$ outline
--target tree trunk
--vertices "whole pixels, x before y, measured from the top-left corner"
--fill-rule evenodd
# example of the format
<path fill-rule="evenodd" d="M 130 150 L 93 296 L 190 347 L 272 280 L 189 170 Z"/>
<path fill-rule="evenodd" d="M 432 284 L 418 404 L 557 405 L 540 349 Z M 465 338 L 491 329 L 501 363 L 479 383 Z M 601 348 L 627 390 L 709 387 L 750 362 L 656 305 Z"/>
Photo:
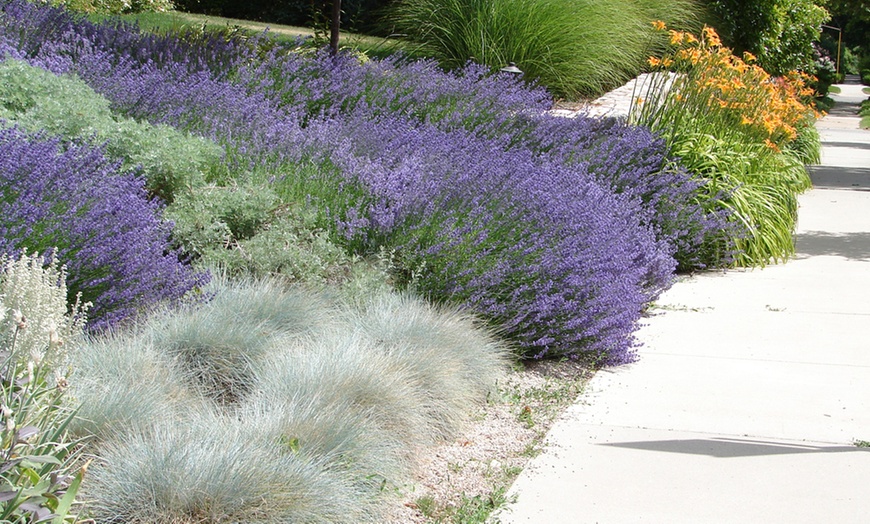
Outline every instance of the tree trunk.
<path fill-rule="evenodd" d="M 332 55 L 336 55 L 338 51 L 339 39 L 340 18 L 341 14 L 341 0 L 333 0 L 330 33 L 330 51 Z"/>

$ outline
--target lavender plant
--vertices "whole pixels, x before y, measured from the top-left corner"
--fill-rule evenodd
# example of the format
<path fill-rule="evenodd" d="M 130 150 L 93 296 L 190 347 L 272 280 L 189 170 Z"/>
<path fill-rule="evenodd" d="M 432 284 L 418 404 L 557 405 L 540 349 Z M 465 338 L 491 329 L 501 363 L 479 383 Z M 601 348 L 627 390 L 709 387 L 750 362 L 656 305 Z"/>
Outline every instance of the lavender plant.
<path fill-rule="evenodd" d="M 349 56 L 307 55 L 280 47 L 258 47 L 236 41 L 219 43 L 186 61 L 144 60 L 148 50 L 179 47 L 141 37 L 139 51 L 124 43 L 117 51 L 103 45 L 107 38 L 94 36 L 87 45 L 73 46 L 69 37 L 43 49 L 30 34 L 22 36 L 29 59 L 53 70 L 74 70 L 127 115 L 165 123 L 215 139 L 227 148 L 231 173 L 269 184 L 283 202 L 319 208 L 318 225 L 333 230 L 333 238 L 357 254 L 395 248 L 403 270 L 417 274 L 419 288 L 439 300 L 462 303 L 504 327 L 529 356 L 594 354 L 607 363 L 631 359 L 632 333 L 644 305 L 669 285 L 677 256 L 684 268 L 711 261 L 695 257 L 694 249 L 722 225 L 722 218 L 707 211 L 697 184 L 664 156 L 662 144 L 647 131 L 585 119 L 569 121 L 537 115 L 550 104 L 545 92 L 525 89 L 513 79 L 488 75 L 472 65 L 457 73 L 443 73 L 427 62 L 407 63 L 397 59 L 364 62 Z M 103 34 L 98 26 L 89 26 L 81 34 Z M 224 70 L 209 64 L 233 64 Z"/>
<path fill-rule="evenodd" d="M 632 334 L 644 305 L 669 284 L 674 265 L 667 243 L 656 239 L 651 230 L 640 223 L 640 201 L 614 193 L 594 180 L 588 164 L 565 166 L 520 149 L 504 151 L 497 142 L 481 140 L 461 131 L 444 132 L 401 119 L 361 120 L 343 122 L 333 142 L 342 145 L 331 150 L 330 162 L 351 182 L 366 188 L 360 198 L 348 199 L 337 224 L 350 245 L 365 250 L 387 241 L 398 248 L 405 267 L 420 267 L 416 290 L 439 300 L 459 302 L 491 319 L 522 346 L 525 356 L 576 356 L 588 352 L 611 364 L 631 359 Z"/>
<path fill-rule="evenodd" d="M 16 255 L 24 250 L 52 253 L 67 267 L 69 292 L 72 299 L 80 293 L 83 301 L 92 303 L 90 330 L 100 330 L 130 318 L 159 304 L 183 302 L 208 279 L 206 273 L 195 273 L 179 259 L 180 253 L 169 248 L 170 225 L 160 220 L 158 203 L 147 199 L 142 178 L 131 173 L 118 172 L 118 164 L 107 161 L 101 149 L 74 143 L 62 144 L 59 140 L 26 134 L 14 128 L 0 130 L 0 147 L 4 152 L 0 159 L 0 207 L 4 220 L 0 227 L 0 252 Z"/>
<path fill-rule="evenodd" d="M 545 115 L 537 118 L 534 125 L 526 126 L 511 135 L 512 147 L 528 148 L 537 152 L 546 152 L 549 157 L 564 165 L 588 164 L 590 172 L 595 179 L 615 192 L 640 201 L 639 216 L 641 223 L 651 228 L 658 239 L 668 243 L 669 252 L 677 261 L 679 270 L 685 271 L 706 267 L 728 265 L 734 252 L 734 239 L 739 236 L 728 222 L 729 213 L 717 204 L 728 195 L 707 186 L 705 181 L 689 172 L 677 161 L 667 156 L 668 149 L 664 140 L 644 127 L 626 125 L 615 120 L 582 117 L 566 119 Z"/>

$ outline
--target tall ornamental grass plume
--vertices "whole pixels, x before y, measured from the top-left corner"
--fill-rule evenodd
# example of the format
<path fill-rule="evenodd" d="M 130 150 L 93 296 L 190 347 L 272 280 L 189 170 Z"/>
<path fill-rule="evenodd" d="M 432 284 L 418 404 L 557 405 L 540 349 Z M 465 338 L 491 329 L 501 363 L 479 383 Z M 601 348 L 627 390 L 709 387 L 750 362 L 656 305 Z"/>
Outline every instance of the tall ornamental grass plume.
<path fill-rule="evenodd" d="M 497 69 L 514 62 L 523 72 L 525 77 L 547 87 L 555 96 L 573 98 L 598 95 L 625 82 L 640 71 L 646 54 L 657 40 L 647 23 L 657 16 L 679 25 L 691 24 L 697 19 L 698 7 L 692 0 L 660 1 L 609 0 L 605 2 L 584 0 L 402 0 L 389 5 L 389 20 L 399 32 L 407 34 L 448 68 L 456 68 L 471 60 Z"/>
<path fill-rule="evenodd" d="M 812 107 L 812 89 L 806 86 L 807 78 L 796 73 L 774 78 L 754 63 L 754 57 L 747 52 L 741 59 L 721 44 L 715 30 L 705 26 L 700 37 L 687 32 L 670 30 L 671 51 L 663 56 L 650 58 L 649 64 L 661 71 L 645 93 L 640 93 L 632 109 L 632 120 L 660 132 L 666 139 L 672 154 L 680 158 L 683 165 L 706 181 L 708 190 L 724 195 L 715 205 L 729 211 L 733 237 L 737 250 L 733 262 L 739 265 L 758 265 L 785 260 L 795 252 L 792 235 L 796 219 L 797 195 L 812 185 L 801 161 L 817 159 L 818 143 L 807 130 L 819 115 Z M 653 25 L 661 31 L 668 29 L 662 21 Z M 670 69 L 676 74 L 664 75 Z"/>
<path fill-rule="evenodd" d="M 235 403 L 250 391 L 252 384 L 252 366 L 258 361 L 268 356 L 275 338 L 292 338 L 316 332 L 330 323 L 331 315 L 328 302 L 314 293 L 298 288 L 287 288 L 275 279 L 245 279 L 235 280 L 219 277 L 205 290 L 211 297 L 208 302 L 154 316 L 149 321 L 146 329 L 157 349 L 174 359 L 188 379 L 205 397 L 221 405 Z"/>
<path fill-rule="evenodd" d="M 20 523 L 52 520 L 59 523 L 75 522 L 78 505 L 76 500 L 86 469 L 77 464 L 81 448 L 69 435 L 67 430 L 74 411 L 67 396 L 67 353 L 74 353 L 83 336 L 87 306 L 76 303 L 67 308 L 64 270 L 53 259 L 47 263 L 37 254 L 23 254 L 18 258 L 0 257 L 0 408 L 0 494 L 2 501 L 0 508 L 4 522 Z"/>
<path fill-rule="evenodd" d="M 69 140 L 75 139 L 105 146 L 106 155 L 122 161 L 123 170 L 140 169 L 145 178 L 149 194 L 170 202 L 179 190 L 204 184 L 205 174 L 216 167 L 222 155 L 221 149 L 215 144 L 198 137 L 192 137 L 165 125 L 150 125 L 114 115 L 109 107 L 109 101 L 96 93 L 81 80 L 52 73 L 17 60 L 0 61 L 0 120 L 0 125 L 14 125 L 31 132 L 43 132 Z"/>
<path fill-rule="evenodd" d="M 301 456 L 259 431 L 259 427 L 225 415 L 192 409 L 181 419 L 166 418 L 149 431 L 125 433 L 105 444 L 91 468 L 86 493 L 91 514 L 98 522 L 133 524 L 225 523 L 240 522 L 263 524 L 296 522 L 317 523 L 351 523 L 368 521 L 368 504 L 340 474 L 321 464 Z"/>
<path fill-rule="evenodd" d="M 147 198 L 143 179 L 134 174 L 120 171 L 118 165 L 106 159 L 101 149 L 77 143 L 66 143 L 39 135 L 29 135 L 14 128 L 0 129 L 0 147 L 4 152 L 0 159 L 0 211 L 5 218 L 0 230 L 0 251 L 14 256 L 24 250 L 53 254 L 58 262 L 66 266 L 68 293 L 73 301 L 80 293 L 82 302 L 91 302 L 89 329 L 95 331 L 105 329 L 162 304 L 179 304 L 195 296 L 193 292 L 207 281 L 207 273 L 196 273 L 180 261 L 180 254 L 169 247 L 170 225 L 161 221 L 159 204 Z"/>

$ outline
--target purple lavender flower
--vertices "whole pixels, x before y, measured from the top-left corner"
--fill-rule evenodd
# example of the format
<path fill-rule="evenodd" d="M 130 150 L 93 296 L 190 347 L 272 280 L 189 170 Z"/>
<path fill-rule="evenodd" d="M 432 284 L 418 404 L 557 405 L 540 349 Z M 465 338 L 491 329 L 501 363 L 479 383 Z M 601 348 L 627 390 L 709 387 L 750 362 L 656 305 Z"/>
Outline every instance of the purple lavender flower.
<path fill-rule="evenodd" d="M 16 255 L 22 250 L 44 253 L 55 251 L 59 261 L 68 268 L 68 288 L 72 299 L 81 291 L 83 300 L 92 302 L 93 306 L 89 313 L 91 330 L 101 330 L 129 319 L 160 304 L 178 304 L 208 280 L 207 274 L 194 272 L 180 261 L 178 252 L 169 247 L 170 224 L 160 221 L 158 203 L 147 199 L 143 178 L 131 173 L 118 173 L 118 164 L 106 160 L 101 149 L 22 133 L 12 128 L 0 130 L 0 222 L 0 252 Z"/>
<path fill-rule="evenodd" d="M 306 197 L 328 216 L 336 235 L 349 249 L 364 252 L 386 246 L 397 250 L 406 270 L 419 274 L 415 286 L 434 299 L 462 303 L 501 327 L 530 357 L 591 354 L 610 364 L 633 359 L 633 334 L 644 306 L 670 284 L 677 260 L 686 268 L 706 261 L 695 256 L 699 248 L 722 231 L 723 221 L 699 200 L 699 183 L 665 156 L 664 144 L 647 130 L 595 119 L 561 119 L 541 114 L 551 103 L 546 93 L 473 65 L 454 73 L 441 72 L 432 61 L 409 62 L 399 58 L 361 62 L 348 55 L 303 54 L 257 41 L 180 38 L 148 36 L 127 26 L 99 26 L 20 0 L 0 0 L 0 24 L 18 52 L 31 62 L 57 72 L 74 72 L 112 101 L 113 109 L 136 118 L 165 123 L 211 138 L 226 147 L 231 170 L 268 172 L 278 193 Z"/>

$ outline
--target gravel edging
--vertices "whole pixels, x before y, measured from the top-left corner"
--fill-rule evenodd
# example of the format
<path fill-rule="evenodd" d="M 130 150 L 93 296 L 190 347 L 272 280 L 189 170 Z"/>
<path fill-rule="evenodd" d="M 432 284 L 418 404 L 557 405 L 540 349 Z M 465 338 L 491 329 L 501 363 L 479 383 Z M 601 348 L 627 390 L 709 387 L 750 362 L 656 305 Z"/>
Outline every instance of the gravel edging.
<path fill-rule="evenodd" d="M 420 460 L 412 484 L 398 488 L 395 499 L 383 520 L 384 524 L 426 524 L 438 522 L 482 522 L 489 513 L 506 502 L 506 493 L 512 483 L 529 461 L 540 452 L 543 440 L 549 429 L 567 407 L 575 403 L 594 373 L 588 364 L 580 362 L 535 361 L 520 364 L 510 371 L 496 393 L 479 408 L 463 433 L 455 440 L 428 450 Z"/>

